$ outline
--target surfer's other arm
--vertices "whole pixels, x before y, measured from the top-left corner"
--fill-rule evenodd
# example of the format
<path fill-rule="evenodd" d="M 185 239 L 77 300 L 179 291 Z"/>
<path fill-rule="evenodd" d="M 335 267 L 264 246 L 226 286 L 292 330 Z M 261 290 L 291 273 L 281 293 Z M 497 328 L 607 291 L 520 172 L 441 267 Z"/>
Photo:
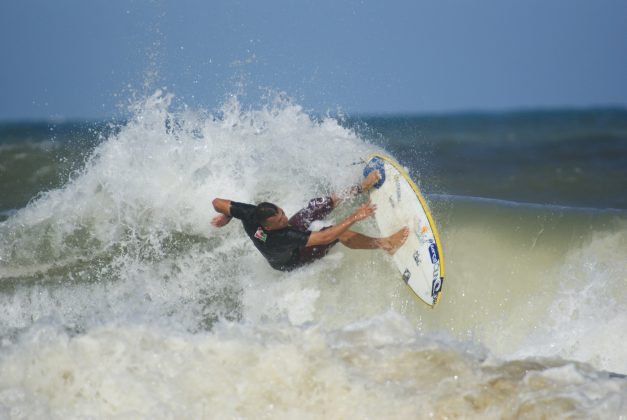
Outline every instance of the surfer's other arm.
<path fill-rule="evenodd" d="M 226 225 L 231 221 L 232 217 L 230 211 L 231 201 L 229 200 L 219 198 L 215 198 L 212 202 L 214 208 L 216 212 L 220 213 L 211 220 L 211 224 L 215 227 L 222 227 Z"/>

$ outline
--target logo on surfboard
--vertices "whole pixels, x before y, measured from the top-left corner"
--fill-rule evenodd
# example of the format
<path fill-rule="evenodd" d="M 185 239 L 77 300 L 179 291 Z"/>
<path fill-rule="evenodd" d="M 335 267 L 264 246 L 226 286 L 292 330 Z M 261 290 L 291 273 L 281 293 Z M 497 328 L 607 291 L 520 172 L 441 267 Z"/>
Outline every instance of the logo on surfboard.
<path fill-rule="evenodd" d="M 437 246 L 433 240 L 429 240 L 428 243 L 428 248 L 432 263 L 436 265 L 439 261 L 439 255 L 438 251 Z"/>
<path fill-rule="evenodd" d="M 442 278 L 439 277 L 439 274 L 437 277 L 433 279 L 432 285 L 432 289 L 431 294 L 433 299 L 433 303 L 434 305 L 437 303 L 438 297 L 442 287 Z"/>
<path fill-rule="evenodd" d="M 433 301 L 433 306 L 438 302 L 440 292 L 442 287 L 443 279 L 440 275 L 440 268 L 439 264 L 433 264 L 433 272 L 432 285 L 431 294 Z"/>
<path fill-rule="evenodd" d="M 406 268 L 403 274 L 403 279 L 407 284 L 411 277 L 411 272 L 407 269 Z"/>
<path fill-rule="evenodd" d="M 429 230 L 427 226 L 421 224 L 420 220 L 419 220 L 415 223 L 418 227 L 418 229 L 414 232 L 420 244 L 422 244 L 426 242 L 429 238 Z"/>
<path fill-rule="evenodd" d="M 418 250 L 417 249 L 413 255 L 414 260 L 416 264 L 416 266 L 420 266 L 421 262 L 420 255 L 420 251 Z"/>

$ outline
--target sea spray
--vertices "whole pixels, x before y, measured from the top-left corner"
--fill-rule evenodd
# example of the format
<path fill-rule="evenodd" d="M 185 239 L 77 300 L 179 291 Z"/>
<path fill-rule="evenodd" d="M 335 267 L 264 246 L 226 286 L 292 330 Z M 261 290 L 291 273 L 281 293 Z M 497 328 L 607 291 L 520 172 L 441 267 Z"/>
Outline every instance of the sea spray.
<path fill-rule="evenodd" d="M 371 148 L 332 120 L 313 120 L 298 106 L 288 102 L 275 101 L 272 106 L 243 112 L 236 102 L 228 102 L 217 116 L 191 112 L 177 113 L 169 111 L 172 95 L 157 93 L 134 106 L 132 118 L 96 148 L 80 174 L 62 188 L 46 192 L 0 226 L 0 259 L 5 306 L 11 309 L 2 325 L 6 331 L 26 326 L 42 316 L 55 314 L 73 325 L 100 318 L 104 321 L 148 313 L 157 320 L 169 315 L 183 320 L 192 331 L 222 315 L 232 320 L 241 317 L 241 288 L 263 284 L 277 276 L 258 256 L 235 224 L 217 231 L 208 224 L 213 214 L 211 199 L 221 197 L 253 202 L 263 200 L 279 201 L 287 211 L 295 211 L 312 196 L 326 194 L 358 180 L 358 169 L 346 164 Z"/>

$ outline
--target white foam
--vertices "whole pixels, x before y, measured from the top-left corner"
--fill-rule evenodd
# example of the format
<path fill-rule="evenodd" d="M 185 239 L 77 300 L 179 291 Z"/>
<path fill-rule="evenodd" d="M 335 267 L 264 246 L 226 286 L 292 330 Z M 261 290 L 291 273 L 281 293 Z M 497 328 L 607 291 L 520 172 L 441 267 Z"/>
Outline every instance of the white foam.
<path fill-rule="evenodd" d="M 245 417 L 304 418 L 388 417 L 392 413 L 395 418 L 440 417 L 499 418 L 530 414 L 617 416 L 625 406 L 627 382 L 613 380 L 582 367 L 557 361 L 545 363 L 519 360 L 518 365 L 491 360 L 490 365 L 483 362 L 485 355 L 450 339 L 435 339 L 417 334 L 405 318 L 393 312 L 328 333 L 315 325 L 297 328 L 284 324 L 218 324 L 214 332 L 193 334 L 143 325 L 103 325 L 75 338 L 49 325 L 39 324 L 16 343 L 4 348 L 0 364 L 0 408 L 11 417 L 60 417 L 207 418 Z"/>
<path fill-rule="evenodd" d="M 553 274 L 559 279 L 559 291 L 550 306 L 544 320 L 513 357 L 521 357 L 535 355 L 558 356 L 590 363 L 598 368 L 623 373 L 627 372 L 627 346 L 618 343 L 627 343 L 627 282 L 624 257 L 627 253 L 627 231 L 619 230 L 611 234 L 598 234 L 594 239 L 569 253 Z"/>

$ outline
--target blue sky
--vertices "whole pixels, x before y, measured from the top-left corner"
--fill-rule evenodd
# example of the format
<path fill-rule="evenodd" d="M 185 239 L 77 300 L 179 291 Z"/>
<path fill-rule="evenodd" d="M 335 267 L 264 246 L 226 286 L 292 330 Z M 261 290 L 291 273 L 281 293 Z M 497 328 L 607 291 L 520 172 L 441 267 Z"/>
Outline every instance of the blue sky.
<path fill-rule="evenodd" d="M 309 111 L 342 110 L 349 113 L 411 113 L 563 107 L 627 106 L 627 1 L 611 0 L 482 0 L 385 0 L 284 0 L 280 1 L 108 0 L 7 0 L 0 2 L 0 120 L 51 118 L 104 118 L 116 113 L 131 99 L 165 86 L 182 103 L 211 110 L 220 105 L 228 94 L 241 93 L 244 101 L 254 105 L 267 90 L 283 91 Z"/>

